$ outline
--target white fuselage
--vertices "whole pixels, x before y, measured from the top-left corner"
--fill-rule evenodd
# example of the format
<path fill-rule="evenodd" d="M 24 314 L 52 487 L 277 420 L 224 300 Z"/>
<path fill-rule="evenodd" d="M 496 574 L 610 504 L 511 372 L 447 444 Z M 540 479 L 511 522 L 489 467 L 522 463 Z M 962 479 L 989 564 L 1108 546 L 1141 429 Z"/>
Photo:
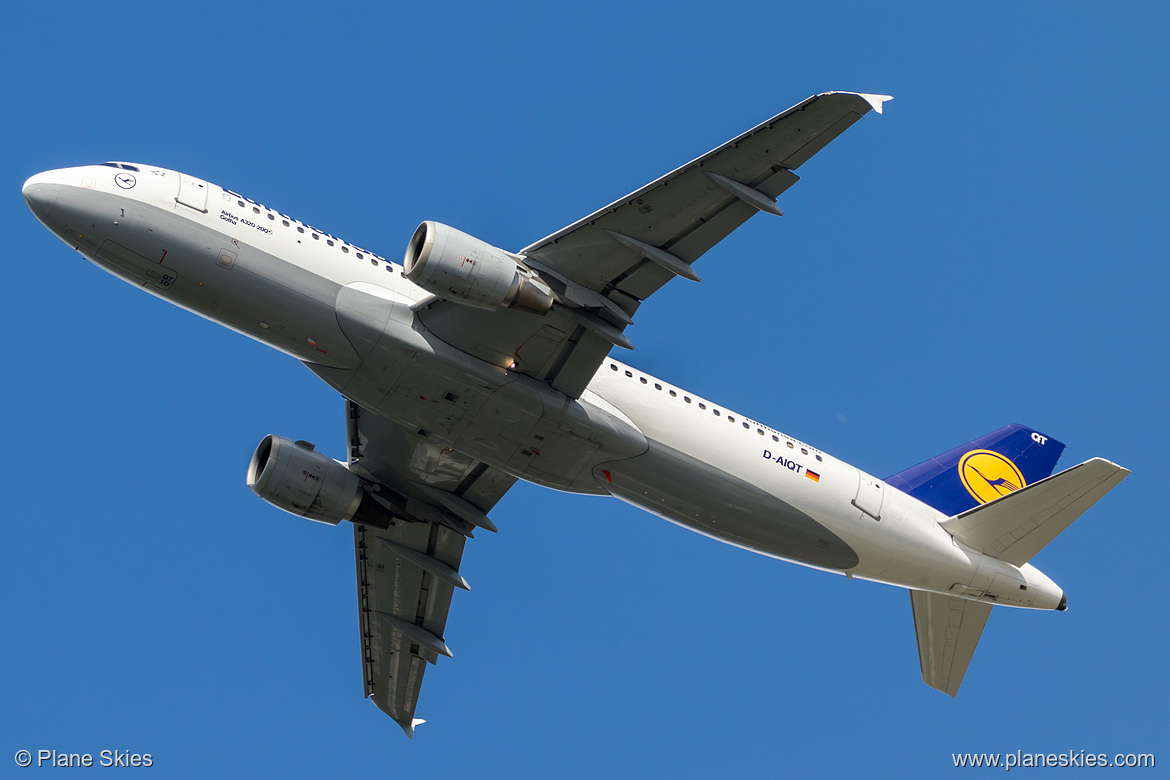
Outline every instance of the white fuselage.
<path fill-rule="evenodd" d="M 573 399 L 507 365 L 492 365 L 451 347 L 421 326 L 414 309 L 431 296 L 404 277 L 402 266 L 219 187 L 177 172 L 144 165 L 117 167 L 103 165 L 54 170 L 31 178 L 23 191 L 31 209 L 49 229 L 96 264 L 151 293 L 294 356 L 350 400 L 456 450 L 529 481 L 564 491 L 613 495 L 678 524 L 744 548 L 821 569 L 915 589 L 1021 607 L 1055 609 L 1063 591 L 1030 564 L 1017 567 L 963 547 L 938 524 L 946 516 L 922 502 L 805 443 L 607 357 L 580 398 Z"/>

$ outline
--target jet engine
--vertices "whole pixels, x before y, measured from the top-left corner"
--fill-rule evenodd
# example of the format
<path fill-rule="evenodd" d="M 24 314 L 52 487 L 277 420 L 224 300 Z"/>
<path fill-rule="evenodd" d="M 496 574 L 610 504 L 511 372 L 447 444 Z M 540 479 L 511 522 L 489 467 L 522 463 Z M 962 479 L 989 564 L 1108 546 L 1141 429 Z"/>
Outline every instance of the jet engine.
<path fill-rule="evenodd" d="M 340 463 L 317 452 L 306 442 L 295 442 L 280 436 L 268 435 L 260 443 L 251 460 L 247 474 L 247 485 L 257 495 L 274 506 L 295 515 L 334 526 L 343 520 L 384 529 L 394 522 L 393 514 L 369 492 L 364 482 Z"/>
<path fill-rule="evenodd" d="M 468 234 L 437 222 L 425 221 L 417 228 L 408 245 L 404 259 L 405 274 L 412 282 L 439 297 L 476 308 L 492 310 L 510 307 L 543 315 L 550 310 L 554 297 L 549 287 L 531 270 L 518 261 L 510 254 Z"/>

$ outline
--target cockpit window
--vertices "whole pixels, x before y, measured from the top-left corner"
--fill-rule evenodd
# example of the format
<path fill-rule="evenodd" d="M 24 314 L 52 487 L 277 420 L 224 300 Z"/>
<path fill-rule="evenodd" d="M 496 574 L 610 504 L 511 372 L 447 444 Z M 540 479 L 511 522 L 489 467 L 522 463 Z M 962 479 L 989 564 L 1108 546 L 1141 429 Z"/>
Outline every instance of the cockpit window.
<path fill-rule="evenodd" d="M 111 167 L 136 172 L 140 172 L 139 168 L 130 164 L 113 162 L 103 162 L 101 166 Z"/>

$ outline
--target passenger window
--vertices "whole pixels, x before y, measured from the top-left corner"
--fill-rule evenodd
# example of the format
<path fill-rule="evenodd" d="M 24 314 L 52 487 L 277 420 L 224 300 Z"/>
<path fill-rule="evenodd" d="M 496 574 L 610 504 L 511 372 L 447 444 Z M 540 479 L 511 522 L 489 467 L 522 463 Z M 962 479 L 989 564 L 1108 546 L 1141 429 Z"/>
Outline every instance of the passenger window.
<path fill-rule="evenodd" d="M 275 220 L 275 216 L 272 214 L 270 213 L 267 215 L 269 220 Z"/>
<path fill-rule="evenodd" d="M 282 222 L 283 226 L 288 227 L 290 226 L 290 223 L 286 220 L 282 220 Z"/>
<path fill-rule="evenodd" d="M 364 255 L 360 252 L 357 252 L 355 256 L 359 259 L 364 259 Z"/>
<path fill-rule="evenodd" d="M 771 437 L 774 442 L 779 442 L 779 437 L 776 435 L 772 435 Z"/>
<path fill-rule="evenodd" d="M 618 366 L 617 368 L 616 364 L 610 364 L 610 366 L 611 370 L 616 371 L 618 370 Z"/>
<path fill-rule="evenodd" d="M 644 377 L 640 377 L 640 383 L 645 384 L 647 384 L 647 379 Z"/>
<path fill-rule="evenodd" d="M 733 423 L 735 422 L 735 418 L 733 416 L 729 415 L 728 414 L 727 420 L 728 418 L 728 421 Z"/>
<path fill-rule="evenodd" d="M 654 387 L 656 388 L 655 389 L 660 391 L 663 389 L 662 388 L 661 384 L 657 383 L 655 383 Z"/>
<path fill-rule="evenodd" d="M 698 406 L 701 410 L 705 410 L 707 408 L 705 404 L 701 402 L 698 405 Z"/>
<path fill-rule="evenodd" d="M 689 404 L 692 403 L 692 399 L 688 396 L 684 396 L 684 401 Z"/>
<path fill-rule="evenodd" d="M 239 207 L 243 207 L 245 206 L 244 201 L 240 200 L 237 201 Z"/>
<path fill-rule="evenodd" d="M 372 258 L 370 260 L 372 266 L 377 267 L 378 265 L 378 261 Z"/>
<path fill-rule="evenodd" d="M 303 227 L 299 226 L 297 228 L 298 233 L 302 233 L 303 234 L 305 232 Z"/>
<path fill-rule="evenodd" d="M 633 376 L 631 371 L 627 370 L 624 372 L 626 377 L 631 378 Z"/>
<path fill-rule="evenodd" d="M 747 422 L 743 422 L 742 424 L 745 429 L 747 429 L 749 428 L 749 424 Z M 762 435 L 762 431 L 758 431 L 761 433 Z"/>
<path fill-rule="evenodd" d="M 807 455 L 809 454 L 807 449 L 802 447 L 801 450 L 802 454 Z"/>
<path fill-rule="evenodd" d="M 332 240 L 327 240 L 327 245 L 332 246 L 334 246 L 334 241 Z"/>
<path fill-rule="evenodd" d="M 349 252 L 349 250 L 348 246 L 344 245 L 341 248 L 344 254 Z"/>
<path fill-rule="evenodd" d="M 319 240 L 319 235 L 315 233 L 311 233 L 312 237 L 315 240 Z"/>
<path fill-rule="evenodd" d="M 794 445 L 792 441 L 788 441 L 786 445 L 790 448 L 794 448 Z"/>
<path fill-rule="evenodd" d="M 823 461 L 823 459 L 821 455 L 820 454 L 816 454 L 815 457 L 817 461 Z"/>
<path fill-rule="evenodd" d="M 714 409 L 713 412 L 716 417 L 721 416 L 721 412 L 717 409 Z"/>
<path fill-rule="evenodd" d="M 761 429 L 757 429 L 757 433 L 762 436 L 764 435 L 764 431 Z"/>
<path fill-rule="evenodd" d="M 670 391 L 669 389 L 669 395 L 672 397 L 677 397 L 677 393 L 675 390 L 671 389 Z"/>
<path fill-rule="evenodd" d="M 260 213 L 260 209 L 258 207 L 254 206 L 253 205 L 253 209 L 252 209 L 255 214 L 259 214 Z"/>

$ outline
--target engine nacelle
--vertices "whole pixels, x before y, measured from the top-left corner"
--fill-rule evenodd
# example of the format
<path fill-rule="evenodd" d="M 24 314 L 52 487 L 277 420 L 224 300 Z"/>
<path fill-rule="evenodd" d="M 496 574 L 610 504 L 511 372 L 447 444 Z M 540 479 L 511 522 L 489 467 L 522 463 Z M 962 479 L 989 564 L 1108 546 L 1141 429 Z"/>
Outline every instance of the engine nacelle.
<path fill-rule="evenodd" d="M 408 245 L 404 258 L 404 267 L 407 277 L 422 288 L 442 298 L 477 308 L 492 310 L 503 308 L 514 308 L 541 314 L 548 313 L 554 300 L 551 290 L 534 272 L 517 261 L 510 254 L 468 234 L 437 222 L 425 221 L 417 228 Z"/>
<path fill-rule="evenodd" d="M 274 506 L 295 515 L 319 522 L 335 525 L 344 520 L 384 529 L 393 523 L 393 515 L 366 490 L 362 480 L 343 465 L 315 451 L 310 445 L 269 434 L 262 441 L 252 457 L 247 474 L 247 485 L 257 495 Z"/>

